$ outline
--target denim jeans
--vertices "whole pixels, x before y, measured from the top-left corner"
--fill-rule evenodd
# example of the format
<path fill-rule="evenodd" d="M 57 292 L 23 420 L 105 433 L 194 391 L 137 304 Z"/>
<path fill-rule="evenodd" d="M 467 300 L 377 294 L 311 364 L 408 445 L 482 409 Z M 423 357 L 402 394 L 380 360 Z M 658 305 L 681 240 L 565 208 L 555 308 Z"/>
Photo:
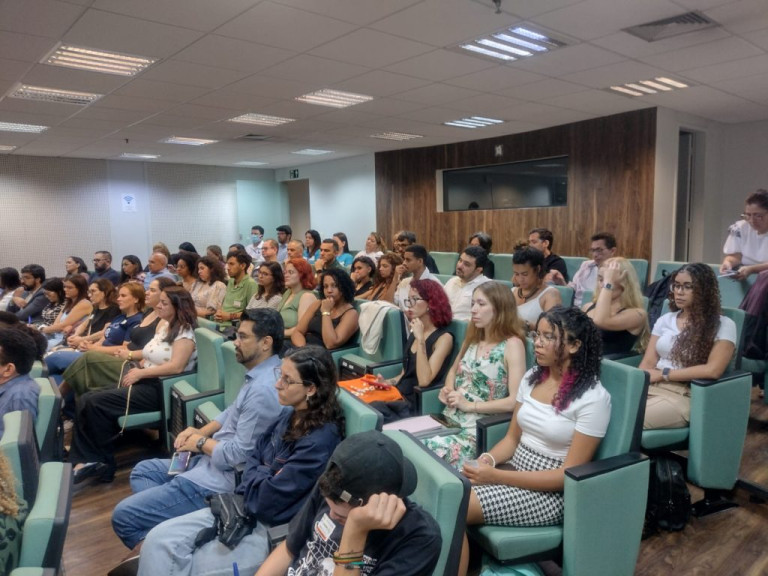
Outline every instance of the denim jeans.
<path fill-rule="evenodd" d="M 82 356 L 82 352 L 71 350 L 59 350 L 47 356 L 45 359 L 49 374 L 54 375 L 62 374 L 66 368 L 81 356 Z"/>
<path fill-rule="evenodd" d="M 178 476 L 171 476 L 167 474 L 170 463 L 168 459 L 152 459 L 140 462 L 131 472 L 130 483 L 134 494 L 123 500 L 116 506 L 112 518 L 113 529 L 117 535 L 128 548 L 134 548 L 147 534 L 154 527 L 168 519 L 175 518 L 206 507 L 205 497 L 213 492 Z"/>

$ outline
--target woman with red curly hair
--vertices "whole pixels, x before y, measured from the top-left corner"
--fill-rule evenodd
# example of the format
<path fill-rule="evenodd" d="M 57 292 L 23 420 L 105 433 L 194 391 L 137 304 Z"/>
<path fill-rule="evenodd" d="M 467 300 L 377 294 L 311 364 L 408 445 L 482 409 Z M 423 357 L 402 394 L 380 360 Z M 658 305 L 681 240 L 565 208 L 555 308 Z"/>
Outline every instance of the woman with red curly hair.
<path fill-rule="evenodd" d="M 314 291 L 316 284 L 314 272 L 312 268 L 304 258 L 295 258 L 285 261 L 283 274 L 286 289 L 277 308 L 283 320 L 285 328 L 285 337 L 290 338 L 299 319 L 316 299 Z"/>
<path fill-rule="evenodd" d="M 397 387 L 404 401 L 392 402 L 375 402 L 371 405 L 383 413 L 385 422 L 390 422 L 413 415 L 415 404 L 415 388 L 429 386 L 443 381 L 450 366 L 450 356 L 453 345 L 453 336 L 446 329 L 452 318 L 451 306 L 443 289 L 438 283 L 430 280 L 413 280 L 410 286 L 409 296 L 405 302 L 407 309 L 406 314 L 410 322 L 410 335 L 405 348 L 406 354 L 403 360 L 403 369 L 399 375 L 385 382 Z M 385 381 L 379 376 L 380 381 Z"/>

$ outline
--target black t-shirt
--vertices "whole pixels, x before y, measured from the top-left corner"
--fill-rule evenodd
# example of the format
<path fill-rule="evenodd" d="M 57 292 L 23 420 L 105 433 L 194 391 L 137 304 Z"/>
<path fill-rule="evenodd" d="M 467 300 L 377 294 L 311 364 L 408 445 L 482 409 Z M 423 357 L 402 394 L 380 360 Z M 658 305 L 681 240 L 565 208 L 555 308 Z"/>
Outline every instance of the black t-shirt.
<path fill-rule="evenodd" d="M 364 551 L 364 564 L 360 573 L 366 576 L 412 576 L 431 575 L 437 563 L 441 549 L 441 533 L 436 521 L 418 505 L 406 499 L 406 513 L 394 529 L 369 532 Z M 331 576 L 334 570 L 333 555 L 338 549 L 343 527 L 330 520 L 329 507 L 316 486 L 314 491 L 301 510 L 291 521 L 286 546 L 295 559 L 288 571 L 288 576 Z"/>
<path fill-rule="evenodd" d="M 562 275 L 566 282 L 568 282 L 569 278 L 565 261 L 559 256 L 553 253 L 552 253 L 544 259 L 544 268 L 546 273 L 553 269 L 559 271 Z"/>

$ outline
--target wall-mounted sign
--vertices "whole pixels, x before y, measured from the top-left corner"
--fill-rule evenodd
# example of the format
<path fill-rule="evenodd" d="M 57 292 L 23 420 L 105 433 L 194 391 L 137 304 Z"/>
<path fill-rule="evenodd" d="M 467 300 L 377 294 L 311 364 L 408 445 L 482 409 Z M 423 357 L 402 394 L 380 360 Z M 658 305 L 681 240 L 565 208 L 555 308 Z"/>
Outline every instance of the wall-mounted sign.
<path fill-rule="evenodd" d="M 295 179 L 299 178 L 299 169 L 292 169 L 294 170 L 290 170 L 289 173 L 290 178 L 294 178 Z"/>
<path fill-rule="evenodd" d="M 136 203 L 136 199 L 133 195 L 129 194 L 125 194 L 121 196 L 122 212 L 137 212 Z"/>

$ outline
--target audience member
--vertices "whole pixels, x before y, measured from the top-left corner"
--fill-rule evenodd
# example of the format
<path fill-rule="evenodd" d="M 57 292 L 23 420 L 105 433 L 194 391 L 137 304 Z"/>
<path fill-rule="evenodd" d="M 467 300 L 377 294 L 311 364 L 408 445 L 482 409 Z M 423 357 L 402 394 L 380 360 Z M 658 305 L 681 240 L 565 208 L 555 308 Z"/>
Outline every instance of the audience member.
<path fill-rule="evenodd" d="M 33 419 L 37 419 L 38 399 L 40 390 L 39 386 L 29 375 L 35 360 L 36 352 L 36 343 L 27 331 L 20 328 L 8 327 L 0 329 L 0 438 L 2 438 L 4 430 L 3 415 L 12 411 L 23 410 L 29 411 Z"/>
<path fill-rule="evenodd" d="M 318 280 L 323 271 L 331 269 L 342 269 L 342 265 L 338 262 L 337 257 L 339 253 L 339 246 L 335 239 L 323 239 L 320 245 L 319 256 L 315 261 L 314 266 Z"/>
<path fill-rule="evenodd" d="M 140 462 L 131 472 L 130 483 L 133 494 L 119 503 L 113 512 L 112 525 L 117 535 L 128 548 L 135 549 L 151 529 L 162 522 L 206 507 L 206 497 L 213 494 L 231 492 L 236 488 L 236 472 L 246 461 L 248 455 L 261 436 L 267 433 L 276 421 L 287 409 L 281 406 L 275 386 L 275 371 L 281 366 L 278 354 L 282 350 L 284 326 L 278 313 L 273 310 L 247 310 L 238 328 L 234 344 L 237 361 L 246 367 L 245 381 L 234 402 L 209 423 L 200 429 L 188 427 L 177 436 L 174 443 L 174 450 L 195 454 L 185 471 L 177 475 L 168 475 L 170 459 L 153 459 Z"/>
<path fill-rule="evenodd" d="M 235 563 L 239 572 L 252 575 L 268 555 L 267 527 L 287 522 L 298 514 L 343 436 L 343 413 L 337 398 L 336 370 L 330 354 L 317 346 L 289 352 L 283 360 L 281 369 L 276 371 L 278 398 L 282 405 L 288 407 L 271 427 L 256 440 L 256 445 L 247 459 L 242 479 L 234 494 L 242 496 L 243 511 L 255 521 L 252 531 L 231 548 L 218 541 L 211 508 L 205 508 L 165 522 L 150 531 L 142 548 L 138 574 L 142 576 L 160 574 L 188 575 L 195 574 L 227 574 Z"/>
<path fill-rule="evenodd" d="M 426 265 L 428 253 L 424 247 L 415 243 L 405 248 L 403 263 L 396 268 L 396 275 L 401 278 L 394 294 L 394 304 L 406 312 L 405 301 L 408 296 L 411 281 L 420 279 L 433 281 L 443 286 L 440 282 L 429 270 Z M 407 273 L 411 273 L 409 277 L 403 278 Z"/>
<path fill-rule="evenodd" d="M 321 346 L 330 350 L 338 348 L 346 344 L 358 331 L 358 313 L 354 306 L 354 286 L 350 277 L 343 269 L 333 268 L 322 272 L 317 302 L 312 303 L 297 325 L 291 336 L 292 345 L 299 347 L 307 345 Z"/>
<path fill-rule="evenodd" d="M 760 189 L 747 197 L 742 219 L 730 226 L 729 233 L 723 248 L 725 256 L 720 268 L 721 273 L 733 273 L 731 277 L 736 280 L 744 280 L 752 274 L 768 270 L 768 191 Z"/>
<path fill-rule="evenodd" d="M 101 279 L 88 286 L 88 297 L 93 307 L 93 313 L 75 328 L 66 339 L 67 346 L 76 351 L 83 343 L 87 344 L 102 339 L 105 328 L 120 314 L 120 310 L 116 302 L 117 292 L 112 283 L 105 279 Z M 50 362 L 47 362 L 50 374 Z"/>
<path fill-rule="evenodd" d="M 112 256 L 110 252 L 102 250 L 95 252 L 93 259 L 94 271 L 91 273 L 90 278 L 91 283 L 99 279 L 104 278 L 109 279 L 116 287 L 120 282 L 120 273 L 119 273 L 111 267 L 112 261 Z"/>
<path fill-rule="evenodd" d="M 551 231 L 545 228 L 537 228 L 530 231 L 528 240 L 529 246 L 538 250 L 544 255 L 544 259 L 543 266 L 545 275 L 552 270 L 558 271 L 566 283 L 569 279 L 567 269 L 565 262 L 561 257 L 552 252 L 553 242 L 553 235 Z"/>
<path fill-rule="evenodd" d="M 52 324 L 41 327 L 40 331 L 47 335 L 49 339 L 49 349 L 57 345 L 60 341 L 93 312 L 93 305 L 88 299 L 88 282 L 79 274 L 64 279 L 62 283 L 65 298 L 63 307 Z M 109 278 L 101 278 L 107 280 Z"/>
<path fill-rule="evenodd" d="M 393 243 L 393 250 L 399 254 L 404 260 L 405 256 L 405 251 L 407 247 L 418 243 L 414 232 L 404 230 L 396 233 Z M 432 274 L 438 274 L 439 271 L 433 258 L 427 253 L 425 261 L 425 265 Z"/>
<path fill-rule="evenodd" d="M 21 284 L 19 273 L 15 268 L 9 267 L 0 269 L 0 311 L 6 311 L 14 296 L 17 290 L 20 288 Z"/>
<path fill-rule="evenodd" d="M 214 259 L 219 261 L 223 266 L 225 263 L 225 261 L 221 247 L 217 245 L 209 245 L 206 249 L 206 256 Z"/>
<path fill-rule="evenodd" d="M 690 419 L 690 381 L 697 378 L 718 379 L 726 369 L 733 355 L 737 339 L 736 324 L 730 319 L 721 315 L 720 296 L 716 275 L 706 263 L 687 264 L 672 274 L 671 292 L 669 298 L 671 311 L 658 319 L 653 328 L 651 338 L 639 368 L 649 373 L 651 384 L 646 405 L 644 429 L 685 427 Z"/>
<path fill-rule="evenodd" d="M 287 257 L 287 245 L 292 237 L 292 228 L 288 225 L 281 225 L 276 228 L 277 240 L 279 244 L 277 259 L 280 263 L 284 262 Z"/>
<path fill-rule="evenodd" d="M 611 233 L 597 233 L 591 237 L 590 252 L 593 259 L 582 263 L 571 281 L 567 283 L 561 273 L 557 269 L 550 270 L 544 280 L 559 285 L 567 285 L 574 289 L 574 306 L 581 306 L 583 302 L 583 292 L 588 291 L 595 291 L 598 273 L 600 268 L 606 260 L 614 257 L 616 253 L 616 239 Z"/>
<path fill-rule="evenodd" d="M 354 259 L 364 256 L 370 258 L 373 262 L 378 263 L 380 257 L 387 251 L 385 242 L 381 234 L 374 231 L 369 234 L 365 243 L 365 249 L 357 253 Z"/>
<path fill-rule="evenodd" d="M 250 238 L 251 242 L 247 245 L 246 250 L 249 256 L 251 256 L 254 266 L 258 266 L 264 259 L 262 255 L 262 247 L 264 231 L 263 227 L 259 225 L 255 225 L 251 227 L 251 234 Z"/>
<path fill-rule="evenodd" d="M 525 371 L 525 334 L 522 323 L 518 318 L 515 303 L 508 288 L 495 282 L 488 282 L 477 287 L 473 295 L 471 321 L 468 326 L 465 340 L 440 392 L 439 399 L 444 404 L 443 415 L 457 422 L 461 427 L 461 431 L 455 435 L 437 436 L 423 440 L 426 446 L 455 467 L 460 468 L 465 460 L 474 458 L 476 451 L 476 422 L 485 415 L 513 411 L 518 386 Z"/>
<path fill-rule="evenodd" d="M 70 462 L 74 464 L 74 483 L 80 483 L 91 476 L 102 482 L 112 482 L 116 468 L 112 443 L 119 429 L 117 420 L 127 412 L 132 413 L 158 410 L 163 401 L 159 377 L 173 375 L 190 370 L 195 366 L 197 356 L 194 331 L 197 321 L 193 301 L 188 292 L 179 286 L 169 286 L 162 290 L 157 306 L 157 313 L 161 320 L 154 337 L 142 350 L 140 366 L 127 371 L 123 377 L 120 388 L 86 393 L 78 401 L 73 440 L 69 456 Z"/>
<path fill-rule="evenodd" d="M 87 280 L 89 280 L 90 276 L 88 272 L 87 266 L 84 260 L 76 256 L 69 256 L 65 262 L 65 276 L 79 274 L 83 276 Z"/>
<path fill-rule="evenodd" d="M 186 251 L 182 251 L 173 255 L 176 259 L 176 273 L 180 281 L 180 285 L 186 289 L 192 297 L 195 304 L 196 309 L 205 305 L 207 301 L 204 296 L 200 296 L 199 291 L 202 285 L 197 276 L 198 272 L 197 265 L 199 258 L 197 254 Z"/>
<path fill-rule="evenodd" d="M 349 268 L 353 260 L 353 257 L 349 250 L 347 237 L 345 233 L 341 232 L 333 233 L 333 238 L 339 247 L 339 254 L 337 255 L 337 259 L 342 266 Z"/>
<path fill-rule="evenodd" d="M 394 303 L 394 295 L 400 281 L 398 269 L 401 265 L 403 261 L 399 254 L 392 252 L 387 252 L 380 257 L 373 287 L 372 288 L 370 294 L 366 295 L 365 299 L 373 301 L 382 300 Z"/>
<path fill-rule="evenodd" d="M 183 251 L 190 252 L 194 254 L 199 256 L 194 246 L 191 242 L 181 242 L 178 248 L 179 251 Z"/>
<path fill-rule="evenodd" d="M 286 260 L 284 264 L 285 291 L 278 306 L 278 310 L 283 320 L 285 328 L 285 336 L 289 340 L 299 320 L 317 299 L 314 290 L 316 286 L 315 276 L 309 263 L 302 257 Z"/>
<path fill-rule="evenodd" d="M 198 317 L 207 317 L 213 315 L 221 306 L 226 295 L 227 283 L 224 267 L 221 262 L 217 259 L 206 256 L 199 260 L 197 266 L 198 278 L 200 282 L 197 296 L 199 301 L 206 303 L 196 308 Z"/>
<path fill-rule="evenodd" d="M 47 351 L 48 341 L 46 336 L 41 334 L 39 330 L 28 324 L 20 321 L 13 313 L 6 311 L 0 311 L 0 328 L 12 327 L 23 331 L 32 337 L 36 345 L 35 356 L 35 360 L 42 360 Z"/>
<path fill-rule="evenodd" d="M 226 264 L 229 277 L 225 296 L 220 307 L 214 314 L 214 319 L 218 322 L 224 322 L 240 318 L 248 303 L 258 288 L 257 284 L 246 272 L 251 263 L 250 255 L 243 251 L 228 252 Z"/>
<path fill-rule="evenodd" d="M 486 250 L 478 246 L 469 245 L 460 255 L 456 267 L 456 274 L 446 282 L 444 288 L 449 300 L 454 318 L 458 320 L 469 321 L 472 296 L 476 287 L 491 280 L 484 273 L 489 262 Z"/>
<path fill-rule="evenodd" d="M 262 257 L 264 262 L 278 262 L 278 253 L 279 245 L 277 240 L 270 238 L 268 238 L 262 241 Z"/>
<path fill-rule="evenodd" d="M 170 259 L 160 252 L 154 252 L 150 257 L 148 261 L 148 271 L 145 276 L 144 283 L 145 291 L 149 288 L 150 283 L 157 278 L 165 277 L 177 281 L 167 267 Z"/>
<path fill-rule="evenodd" d="M 517 287 L 512 290 L 518 309 L 517 313 L 529 328 L 535 325 L 541 313 L 563 303 L 559 292 L 554 286 L 547 286 L 544 281 L 545 270 L 544 265 L 544 256 L 541 251 L 532 247 L 528 247 L 517 251 L 513 255 L 513 284 Z"/>
<path fill-rule="evenodd" d="M 18 294 L 18 290 L 8 305 L 7 310 L 16 314 L 16 317 L 31 324 L 35 324 L 42 321 L 42 311 L 48 305 L 48 300 L 44 292 L 41 288 L 46 278 L 45 270 L 42 266 L 35 264 L 31 264 L 24 266 L 21 270 L 21 284 L 23 291 Z"/>
<path fill-rule="evenodd" d="M 35 325 L 39 328 L 53 324 L 63 309 L 65 304 L 65 298 L 62 279 L 58 278 L 49 278 L 43 283 L 42 288 L 48 303 L 41 313 L 41 322 Z"/>
<path fill-rule="evenodd" d="M 544 313 L 538 321 L 534 338 L 537 365 L 526 373 L 519 387 L 511 424 L 505 436 L 488 452 L 480 455 L 474 466 L 465 463 L 462 471 L 472 484 L 467 519 L 468 525 L 540 526 L 555 525 L 563 522 L 565 469 L 591 461 L 607 429 L 611 414 L 611 398 L 600 382 L 600 338 L 592 322 L 579 309 L 558 307 Z M 464 538 L 459 574 L 466 575 L 469 556 L 468 541 Z M 509 462 L 513 465 L 511 469 L 500 468 Z"/>
<path fill-rule="evenodd" d="M 483 275 L 490 279 L 495 279 L 495 267 L 494 263 L 490 258 L 491 250 L 493 242 L 492 241 L 492 237 L 488 234 L 484 232 L 477 232 L 470 236 L 468 244 L 471 246 L 478 246 L 484 249 L 488 257 L 488 261 L 483 270 Z"/>
<path fill-rule="evenodd" d="M 134 255 L 127 255 L 122 258 L 121 269 L 120 284 L 131 281 L 138 282 L 143 285 L 146 275 L 144 272 L 140 259 Z"/>
<path fill-rule="evenodd" d="M 313 229 L 311 229 L 306 231 L 305 236 L 305 247 L 304 256 L 310 264 L 314 265 L 314 262 L 318 259 L 321 242 L 321 237 L 318 231 Z"/>
<path fill-rule="evenodd" d="M 156 242 L 152 248 L 152 253 L 158 252 L 162 254 L 166 257 L 166 261 L 169 261 L 171 256 L 171 252 L 166 244 L 162 242 Z"/>
<path fill-rule="evenodd" d="M 376 266 L 373 260 L 366 256 L 357 256 L 352 263 L 350 275 L 355 285 L 355 296 L 363 299 L 367 299 L 367 295 L 371 293 L 373 286 L 373 281 L 375 277 Z"/>
<path fill-rule="evenodd" d="M 304 245 L 300 240 L 294 239 L 288 242 L 287 249 L 287 260 L 298 258 L 302 258 L 304 251 Z"/>
<path fill-rule="evenodd" d="M 282 266 L 275 262 L 265 263 L 259 265 L 257 277 L 258 279 L 256 293 L 252 296 L 245 309 L 269 308 L 277 310 L 281 300 L 285 288 L 285 284 Z"/>
<path fill-rule="evenodd" d="M 307 502 L 290 524 L 287 537 L 263 563 L 255 576 L 282 576 L 286 574 L 339 574 L 351 571 L 356 573 L 407 576 L 432 574 L 439 558 L 441 547 L 440 529 L 433 518 L 407 497 L 415 490 L 417 481 L 415 469 L 394 440 L 377 431 L 369 431 L 347 438 L 335 451 L 327 468 Z"/>

